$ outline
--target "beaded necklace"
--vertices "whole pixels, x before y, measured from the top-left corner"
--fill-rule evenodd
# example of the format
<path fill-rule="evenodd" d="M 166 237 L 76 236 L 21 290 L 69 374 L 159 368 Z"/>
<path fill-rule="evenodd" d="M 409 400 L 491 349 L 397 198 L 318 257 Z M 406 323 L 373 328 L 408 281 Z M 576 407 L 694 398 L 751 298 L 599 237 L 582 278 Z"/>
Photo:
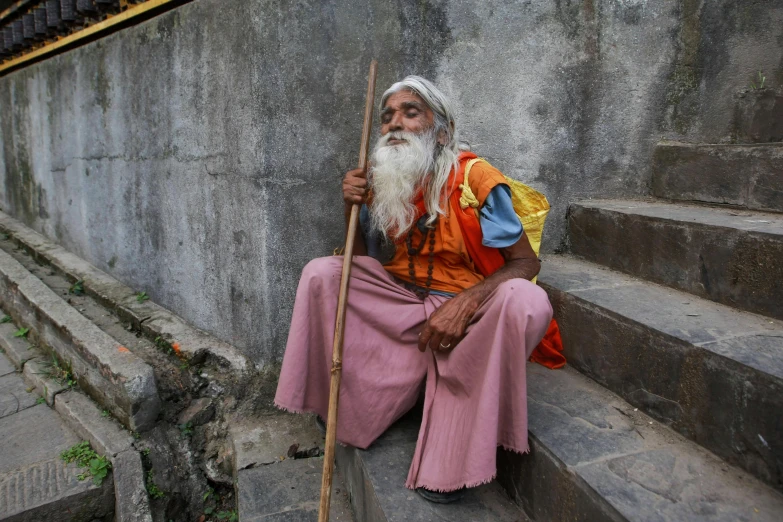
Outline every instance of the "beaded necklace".
<path fill-rule="evenodd" d="M 434 263 L 435 229 L 438 220 L 437 216 L 435 221 L 429 225 L 422 232 L 422 238 L 418 248 L 413 249 L 412 242 L 413 232 L 417 225 L 412 226 L 407 235 L 406 239 L 406 243 L 408 259 L 409 275 L 411 280 L 412 288 L 419 298 L 424 299 L 429 295 L 433 275 Z M 425 289 L 419 288 L 416 284 L 416 277 L 414 261 L 414 256 L 419 256 L 428 240 L 429 246 L 427 278 L 425 284 Z"/>

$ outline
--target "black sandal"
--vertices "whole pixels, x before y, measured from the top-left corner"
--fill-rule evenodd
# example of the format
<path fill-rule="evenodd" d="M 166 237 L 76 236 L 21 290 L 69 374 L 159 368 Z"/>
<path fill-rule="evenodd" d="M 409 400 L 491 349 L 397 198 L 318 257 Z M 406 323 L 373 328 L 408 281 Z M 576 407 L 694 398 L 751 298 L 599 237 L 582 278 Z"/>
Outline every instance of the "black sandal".
<path fill-rule="evenodd" d="M 464 494 L 464 489 L 447 492 L 440 492 L 432 491 L 421 487 L 416 489 L 416 491 L 421 497 L 430 502 L 442 504 L 449 504 L 460 500 Z"/>

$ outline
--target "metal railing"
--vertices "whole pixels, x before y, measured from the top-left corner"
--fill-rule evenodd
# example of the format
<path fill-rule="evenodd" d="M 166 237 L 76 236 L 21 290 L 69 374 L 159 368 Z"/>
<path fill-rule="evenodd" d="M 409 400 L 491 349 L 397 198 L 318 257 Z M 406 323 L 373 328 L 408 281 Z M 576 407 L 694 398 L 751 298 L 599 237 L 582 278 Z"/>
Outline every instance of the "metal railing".
<path fill-rule="evenodd" d="M 164 10 L 184 3 L 190 0 L 19 0 L 0 13 L 0 75 L 47 57 L 93 40 L 126 25 L 142 21 Z"/>

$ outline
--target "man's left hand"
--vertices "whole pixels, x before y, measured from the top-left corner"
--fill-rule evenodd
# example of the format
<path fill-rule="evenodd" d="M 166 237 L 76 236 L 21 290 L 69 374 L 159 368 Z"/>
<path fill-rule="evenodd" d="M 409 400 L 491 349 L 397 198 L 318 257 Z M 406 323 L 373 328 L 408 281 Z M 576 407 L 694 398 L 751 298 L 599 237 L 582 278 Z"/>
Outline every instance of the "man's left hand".
<path fill-rule="evenodd" d="M 473 299 L 469 292 L 463 292 L 446 302 L 430 316 L 419 337 L 418 348 L 423 353 L 428 345 L 434 351 L 445 351 L 453 349 L 464 336 L 467 325 L 481 303 Z"/>

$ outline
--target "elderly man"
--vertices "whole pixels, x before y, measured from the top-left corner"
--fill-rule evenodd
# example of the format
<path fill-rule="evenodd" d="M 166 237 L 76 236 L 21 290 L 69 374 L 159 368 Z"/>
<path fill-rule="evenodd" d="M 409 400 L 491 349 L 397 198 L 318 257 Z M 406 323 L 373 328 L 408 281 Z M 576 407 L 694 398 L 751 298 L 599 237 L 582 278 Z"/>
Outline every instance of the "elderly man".
<path fill-rule="evenodd" d="M 468 184 L 479 203 L 477 214 L 453 204 L 453 192 L 464 190 L 454 181 L 463 177 L 466 164 L 477 157 L 459 143 L 451 105 L 445 95 L 426 79 L 410 76 L 388 88 L 381 100 L 381 134 L 373 153 L 368 180 L 360 169 L 347 172 L 342 183 L 346 217 L 352 204 L 365 204 L 361 229 L 357 235 L 347 312 L 337 437 L 341 442 L 365 449 L 391 425 L 414 406 L 425 384 L 423 418 L 406 485 L 431 501 L 446 502 L 458 499 L 460 490 L 491 481 L 496 474 L 496 446 L 527 453 L 526 361 L 549 325 L 553 312 L 545 292 L 529 281 L 538 274 L 540 264 L 512 208 L 510 191 L 502 174 L 484 161 L 473 162 Z M 342 261 L 341 256 L 314 259 L 304 268 L 297 292 L 293 317 L 275 401 L 284 410 L 327 415 L 332 345 Z M 468 234 L 479 234 L 483 252 L 499 256 L 501 267 L 488 276 L 476 267 L 482 263 L 470 256 Z M 377 239 L 393 248 L 392 258 L 381 265 Z M 476 220 L 475 233 L 464 227 L 465 219 Z"/>

